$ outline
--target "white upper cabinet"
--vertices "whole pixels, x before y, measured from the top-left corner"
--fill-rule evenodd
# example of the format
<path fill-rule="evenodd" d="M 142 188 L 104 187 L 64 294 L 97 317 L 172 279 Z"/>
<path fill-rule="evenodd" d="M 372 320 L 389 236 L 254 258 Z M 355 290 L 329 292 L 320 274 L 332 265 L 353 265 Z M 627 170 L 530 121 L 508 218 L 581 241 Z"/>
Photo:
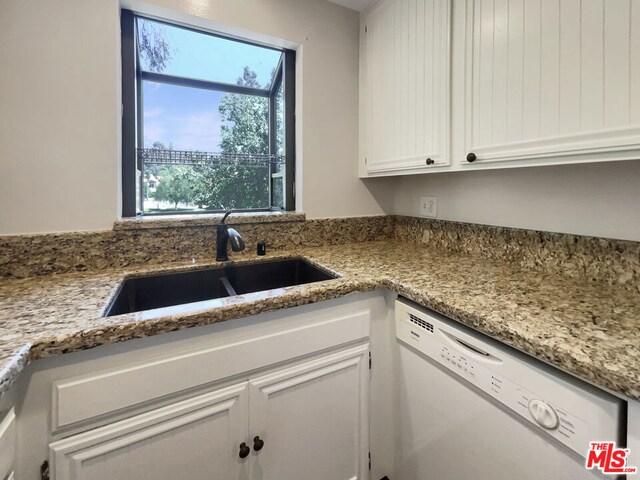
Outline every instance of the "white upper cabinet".
<path fill-rule="evenodd" d="M 520 164 L 568 163 L 577 161 L 616 160 L 640 157 L 640 0 L 469 0 L 467 4 L 466 41 L 466 101 L 465 106 L 466 150 L 477 157 L 475 165 L 514 161 Z M 467 165 L 468 159 L 463 156 L 460 161 Z"/>
<path fill-rule="evenodd" d="M 450 10 L 448 0 L 383 0 L 362 16 L 361 23 L 361 133 L 364 137 L 361 142 L 361 175 L 378 174 L 393 174 L 428 170 L 439 170 L 449 164 L 448 147 L 449 106 Z"/>
<path fill-rule="evenodd" d="M 361 74 L 361 176 L 417 173 L 633 159 L 640 159 L 640 0 L 387 0 L 383 0 L 362 15 Z M 426 158 L 434 160 L 431 166 L 426 165 Z"/>

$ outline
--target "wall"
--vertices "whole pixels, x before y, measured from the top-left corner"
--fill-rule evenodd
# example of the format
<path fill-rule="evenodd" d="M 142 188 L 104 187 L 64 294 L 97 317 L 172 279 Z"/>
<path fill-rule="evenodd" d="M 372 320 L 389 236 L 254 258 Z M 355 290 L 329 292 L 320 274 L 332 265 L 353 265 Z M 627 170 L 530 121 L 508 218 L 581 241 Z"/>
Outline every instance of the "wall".
<path fill-rule="evenodd" d="M 504 226 L 640 241 L 640 161 L 595 164 L 588 164 L 471 172 L 460 172 L 411 176 L 400 179 L 395 192 L 395 213 L 403 215 L 418 215 L 420 195 L 433 195 L 438 197 L 438 218 L 446 220 Z"/>
<path fill-rule="evenodd" d="M 118 4 L 113 0 L 67 0 L 54 2 L 45 0 L 0 0 L 0 194 L 0 233 L 17 233 L 108 228 L 116 217 L 118 180 L 119 46 Z"/>
<path fill-rule="evenodd" d="M 53 2 L 46 0 L 0 0 L 0 141 L 0 234 L 109 229 L 119 213 L 119 29 L 118 0 L 68 0 Z M 255 32 L 265 40 L 284 39 L 287 46 L 299 45 L 297 125 L 300 167 L 298 173 L 298 208 L 312 218 L 383 214 L 385 203 L 393 200 L 388 181 L 363 182 L 357 179 L 358 50 L 358 13 L 322 0 L 153 0 L 152 4 L 123 0 L 124 6 L 222 30 Z"/>

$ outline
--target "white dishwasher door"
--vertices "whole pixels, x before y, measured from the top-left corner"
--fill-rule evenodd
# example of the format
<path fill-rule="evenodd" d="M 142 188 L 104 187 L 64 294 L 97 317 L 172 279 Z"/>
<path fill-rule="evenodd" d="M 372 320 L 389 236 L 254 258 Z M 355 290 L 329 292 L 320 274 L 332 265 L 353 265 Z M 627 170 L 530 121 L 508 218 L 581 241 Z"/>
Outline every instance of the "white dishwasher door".
<path fill-rule="evenodd" d="M 396 398 L 397 419 L 395 468 L 393 480 L 588 480 L 612 477 L 584 469 L 589 435 L 605 435 L 591 440 L 618 441 L 621 401 L 588 385 L 571 382 L 565 374 L 553 375 L 553 370 L 532 359 L 530 365 L 524 355 L 433 313 L 399 300 L 396 304 L 396 331 L 400 346 Z M 528 402 L 543 402 L 557 412 L 558 424 L 544 428 L 534 422 L 528 409 Z"/>

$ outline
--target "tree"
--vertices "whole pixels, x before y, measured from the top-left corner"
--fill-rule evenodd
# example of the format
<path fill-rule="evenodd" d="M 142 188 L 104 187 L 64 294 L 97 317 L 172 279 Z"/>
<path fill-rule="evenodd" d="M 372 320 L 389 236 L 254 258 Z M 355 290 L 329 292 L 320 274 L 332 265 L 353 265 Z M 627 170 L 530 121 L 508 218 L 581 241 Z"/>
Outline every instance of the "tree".
<path fill-rule="evenodd" d="M 236 165 L 222 165 L 224 166 L 199 167 L 202 177 L 202 181 L 196 195 L 196 203 L 210 209 L 225 209 L 234 208 L 245 209 L 269 206 L 269 190 L 268 186 L 270 171 L 269 165 L 248 166 Z M 218 109 L 222 120 L 220 149 L 223 154 L 269 154 L 269 106 L 267 98 L 240 94 L 227 94 L 221 98 Z M 238 85 L 253 87 L 260 87 L 256 73 L 248 67 L 244 67 L 243 75 L 236 80 Z"/>
<path fill-rule="evenodd" d="M 176 50 L 167 42 L 165 35 L 164 26 L 155 22 L 139 18 L 137 22 L 138 36 L 138 49 L 141 57 L 145 60 L 150 71 L 157 72 L 163 72 Z"/>
<path fill-rule="evenodd" d="M 150 191 L 149 187 L 149 183 L 153 177 L 157 179 L 163 176 L 170 176 L 172 171 L 166 171 L 166 167 L 162 165 L 152 164 L 145 164 L 144 167 L 143 184 L 144 190 L 143 194 L 145 199 L 151 198 L 157 199 L 155 193 Z M 173 150 L 173 147 L 170 143 L 169 146 L 165 146 L 162 142 L 155 141 L 150 149 L 157 150 Z M 183 202 L 188 201 L 185 198 Z"/>
<path fill-rule="evenodd" d="M 220 148 L 223 153 L 258 154 L 267 154 L 269 150 L 269 106 L 267 98 L 248 95 L 234 94 L 228 94 L 221 98 L 219 105 L 219 112 L 224 123 L 221 127 L 221 138 Z M 257 74 L 245 65 L 242 76 L 237 79 L 237 85 L 258 88 L 262 88 L 257 80 Z"/>
<path fill-rule="evenodd" d="M 174 209 L 177 209 L 180 203 L 189 205 L 192 201 L 194 196 L 194 186 L 199 182 L 198 173 L 194 169 L 189 166 L 172 165 L 164 167 L 154 197 L 158 201 L 167 201 L 174 204 Z"/>

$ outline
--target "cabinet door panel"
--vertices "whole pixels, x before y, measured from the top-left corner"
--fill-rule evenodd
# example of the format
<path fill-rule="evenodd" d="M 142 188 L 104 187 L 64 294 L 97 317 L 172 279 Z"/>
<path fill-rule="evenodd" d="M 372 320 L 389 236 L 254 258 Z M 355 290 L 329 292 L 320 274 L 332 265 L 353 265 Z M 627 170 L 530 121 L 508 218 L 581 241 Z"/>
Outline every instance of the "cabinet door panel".
<path fill-rule="evenodd" d="M 640 43 L 636 31 L 640 30 L 640 0 L 607 1 L 603 0 L 468 0 L 467 4 L 466 143 L 467 152 L 476 153 L 478 162 L 469 165 L 463 157 L 460 162 L 470 167 L 494 162 L 517 161 L 521 164 L 565 163 L 573 161 L 614 160 L 636 158 L 640 155 L 640 89 Z"/>
<path fill-rule="evenodd" d="M 238 458 L 239 444 L 247 440 L 248 422 L 248 383 L 244 383 L 202 395 L 109 425 L 92 430 L 51 444 L 52 479 L 57 480 L 126 480 L 187 478 L 191 480 L 230 479 L 246 479 L 248 470 L 245 462 Z"/>
<path fill-rule="evenodd" d="M 259 452 L 252 452 L 252 478 L 256 480 L 304 479 L 309 480 L 350 480 L 367 478 L 368 472 L 368 391 L 367 344 L 250 381 L 250 437 L 259 436 L 266 442 Z"/>
<path fill-rule="evenodd" d="M 16 451 L 16 417 L 13 407 L 8 412 L 0 413 L 0 478 L 8 477 L 14 466 Z"/>
<path fill-rule="evenodd" d="M 449 65 L 450 5 L 449 0 L 384 0 L 362 18 L 366 29 L 364 54 L 366 65 L 363 84 L 366 91 L 364 119 L 366 123 L 365 134 L 366 138 L 365 145 L 366 169 L 368 173 L 401 172 L 428 168 L 432 169 L 448 165 L 449 79 Z M 427 157 L 434 161 L 427 166 Z"/>

